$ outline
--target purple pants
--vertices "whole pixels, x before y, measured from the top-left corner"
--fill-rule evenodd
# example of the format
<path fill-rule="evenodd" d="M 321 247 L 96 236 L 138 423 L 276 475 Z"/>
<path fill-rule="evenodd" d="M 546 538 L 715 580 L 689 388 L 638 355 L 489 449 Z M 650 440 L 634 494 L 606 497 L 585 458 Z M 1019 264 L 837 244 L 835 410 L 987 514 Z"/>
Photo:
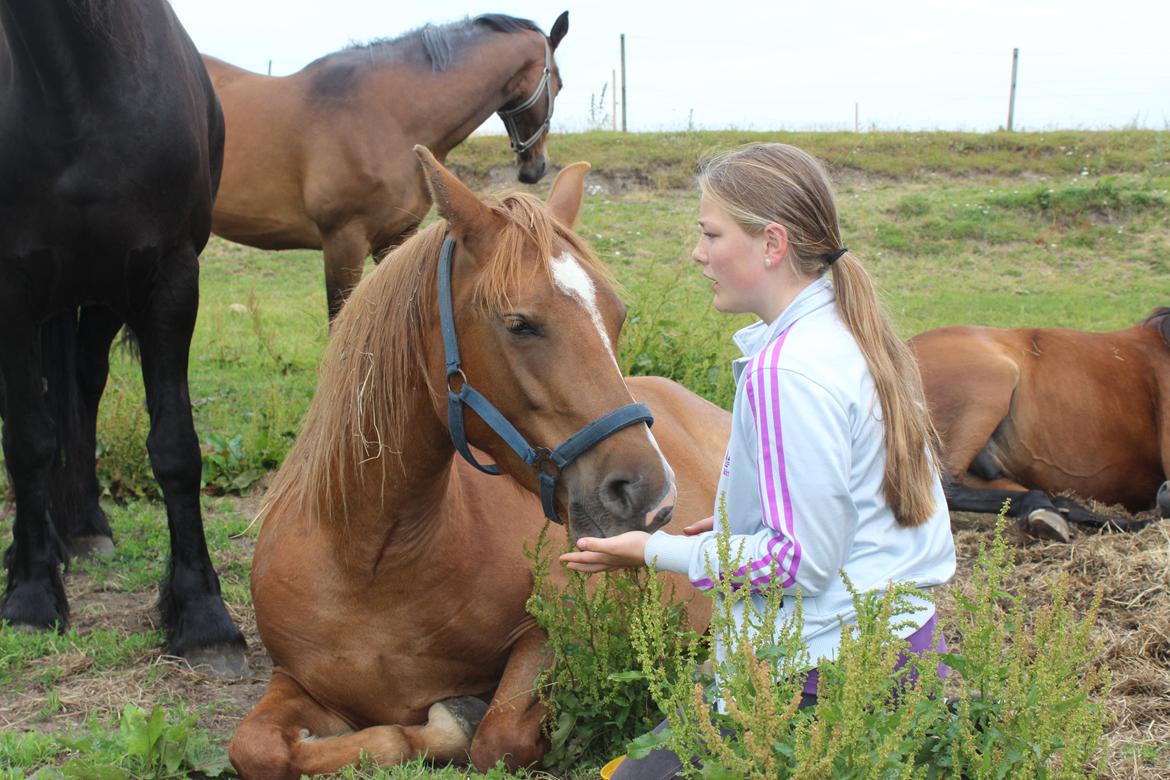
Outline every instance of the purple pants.
<path fill-rule="evenodd" d="M 944 654 L 947 650 L 945 638 L 941 633 L 936 634 L 938 619 L 936 613 L 920 628 L 906 639 L 909 645 L 908 652 L 920 655 L 931 649 Z M 804 693 L 813 696 L 818 695 L 819 675 L 818 669 L 814 668 L 809 672 L 803 687 Z M 909 659 L 907 652 L 902 652 L 895 666 L 895 671 L 902 668 L 908 663 Z M 943 679 L 949 674 L 949 667 L 940 662 L 938 666 L 938 676 Z"/>

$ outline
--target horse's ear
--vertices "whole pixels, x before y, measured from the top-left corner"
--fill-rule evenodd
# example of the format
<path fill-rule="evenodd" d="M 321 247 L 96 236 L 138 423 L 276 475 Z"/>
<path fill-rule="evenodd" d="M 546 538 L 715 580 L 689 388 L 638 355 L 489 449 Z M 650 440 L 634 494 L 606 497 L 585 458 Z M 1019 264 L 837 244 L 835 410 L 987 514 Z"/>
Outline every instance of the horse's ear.
<path fill-rule="evenodd" d="M 466 243 L 473 243 L 476 238 L 493 234 L 498 228 L 501 219 L 488 207 L 465 185 L 438 161 L 425 146 L 415 145 L 413 149 L 422 166 L 429 189 L 440 216 L 448 222 L 455 237 Z"/>
<path fill-rule="evenodd" d="M 558 17 L 553 26 L 549 35 L 549 40 L 551 48 L 555 50 L 559 43 L 568 31 L 569 27 L 569 15 L 567 9 Z"/>
<path fill-rule="evenodd" d="M 573 228 L 582 204 L 584 192 L 584 179 L 591 166 L 588 162 L 580 161 L 564 167 L 557 175 L 551 187 L 547 200 L 548 209 L 564 226 Z"/>

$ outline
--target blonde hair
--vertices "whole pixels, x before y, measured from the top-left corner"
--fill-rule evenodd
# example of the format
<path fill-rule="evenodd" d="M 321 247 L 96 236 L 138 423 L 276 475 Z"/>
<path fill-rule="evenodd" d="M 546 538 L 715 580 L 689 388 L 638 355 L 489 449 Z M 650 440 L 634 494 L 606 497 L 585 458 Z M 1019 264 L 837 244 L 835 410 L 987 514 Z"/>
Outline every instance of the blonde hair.
<path fill-rule="evenodd" d="M 861 350 L 873 377 L 883 417 L 886 457 L 883 488 L 886 499 L 900 525 L 911 527 L 925 523 L 936 508 L 933 489 L 937 471 L 934 431 L 928 416 L 921 378 L 914 356 L 894 331 L 880 304 L 872 278 L 855 255 L 847 251 L 831 264 L 827 260 L 842 247 L 835 201 L 826 171 L 814 157 L 791 145 L 770 143 L 753 145 L 709 158 L 700 163 L 699 183 L 704 197 L 727 212 L 747 232 L 756 236 L 771 222 L 786 227 L 789 239 L 788 258 L 801 277 L 820 277 L 832 268 L 837 310 Z"/>

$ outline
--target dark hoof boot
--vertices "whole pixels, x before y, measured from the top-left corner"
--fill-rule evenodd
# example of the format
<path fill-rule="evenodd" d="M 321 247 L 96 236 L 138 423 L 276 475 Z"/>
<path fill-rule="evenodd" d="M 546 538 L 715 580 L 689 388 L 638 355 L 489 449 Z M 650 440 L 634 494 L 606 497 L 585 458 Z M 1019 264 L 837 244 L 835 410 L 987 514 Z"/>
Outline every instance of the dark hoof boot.
<path fill-rule="evenodd" d="M 455 722 L 466 737 L 469 744 L 488 709 L 488 704 L 476 697 L 470 696 L 463 696 L 442 700 L 431 707 L 427 719 L 432 722 L 441 719 L 440 709 Z"/>
<path fill-rule="evenodd" d="M 87 536 L 75 537 L 70 540 L 70 547 L 73 557 L 80 560 L 95 560 L 107 558 L 113 555 L 115 548 L 112 538 L 106 535 Z"/>
<path fill-rule="evenodd" d="M 236 679 L 246 677 L 250 671 L 244 646 L 238 644 L 231 643 L 192 649 L 183 656 L 194 670 L 212 677 Z"/>
<path fill-rule="evenodd" d="M 1036 509 L 1028 514 L 1024 522 L 1024 527 L 1027 533 L 1038 538 L 1052 540 L 1070 544 L 1072 537 L 1071 531 L 1065 518 L 1058 512 L 1048 509 Z"/>

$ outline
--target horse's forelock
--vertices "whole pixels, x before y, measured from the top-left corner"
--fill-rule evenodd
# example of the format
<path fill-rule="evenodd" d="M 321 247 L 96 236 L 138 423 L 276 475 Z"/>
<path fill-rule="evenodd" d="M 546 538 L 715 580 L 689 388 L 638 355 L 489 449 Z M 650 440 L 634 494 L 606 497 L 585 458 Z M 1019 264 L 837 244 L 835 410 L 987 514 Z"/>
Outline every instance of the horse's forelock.
<path fill-rule="evenodd" d="M 510 305 L 507 292 L 516 288 L 522 275 L 528 271 L 524 258 L 531 252 L 542 266 L 551 284 L 552 276 L 551 259 L 558 254 L 557 242 L 567 244 L 572 254 L 604 284 L 615 287 L 616 281 L 611 273 L 600 261 L 584 241 L 553 219 L 542 201 L 525 193 L 511 191 L 486 199 L 485 203 L 507 218 L 506 225 L 496 244 L 494 255 L 485 265 L 477 283 L 476 299 L 479 304 L 496 312 Z"/>
<path fill-rule="evenodd" d="M 1143 326 L 1155 328 L 1169 348 L 1170 346 L 1170 307 L 1156 307 L 1142 322 Z"/>

